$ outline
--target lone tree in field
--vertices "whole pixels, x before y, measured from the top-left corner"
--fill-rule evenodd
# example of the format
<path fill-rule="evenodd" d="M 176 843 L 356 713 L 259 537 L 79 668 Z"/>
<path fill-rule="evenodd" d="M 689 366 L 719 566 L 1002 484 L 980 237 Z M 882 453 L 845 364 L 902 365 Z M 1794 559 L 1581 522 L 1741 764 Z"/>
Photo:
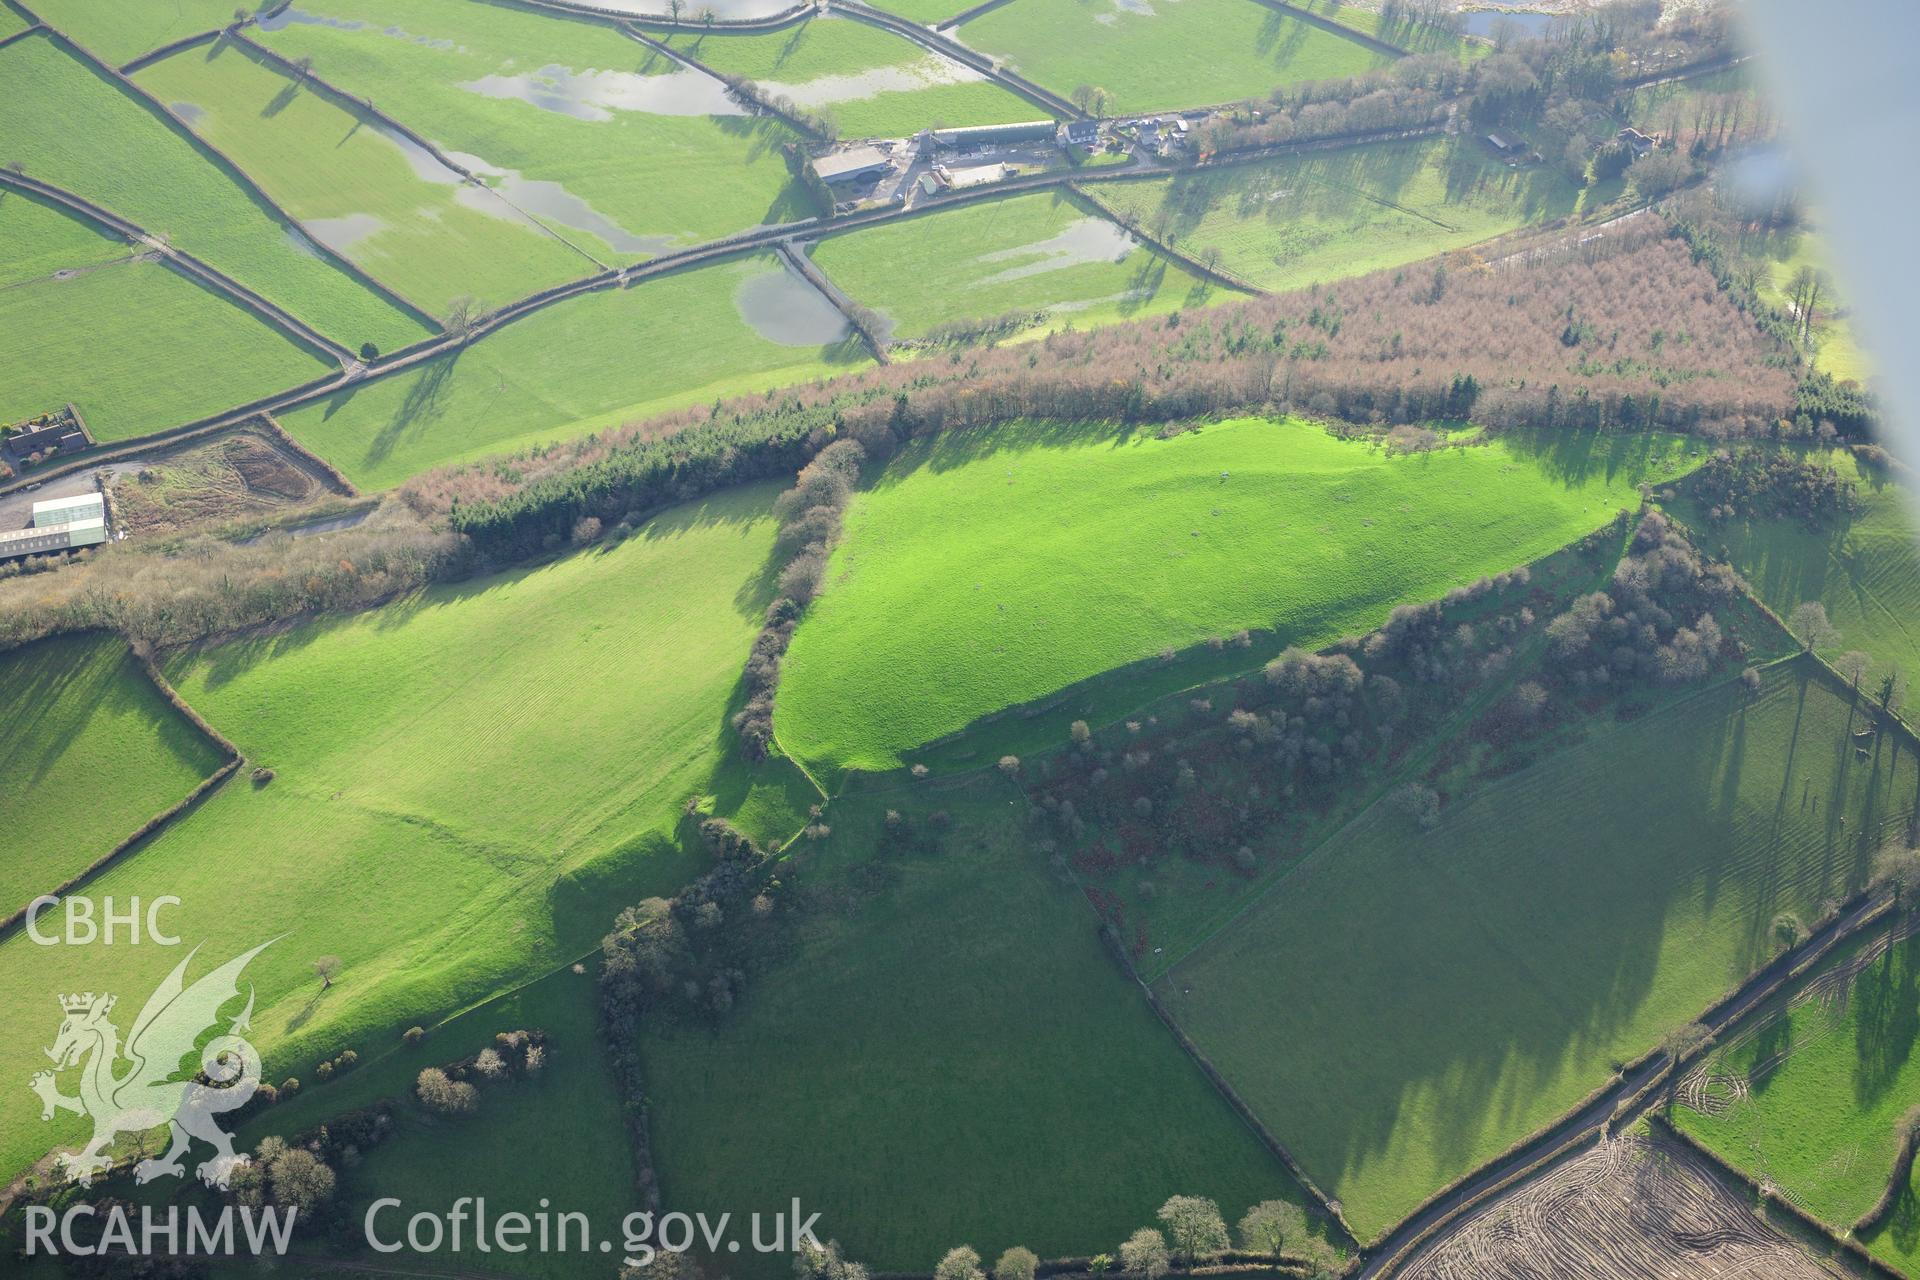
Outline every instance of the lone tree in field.
<path fill-rule="evenodd" d="M 1871 665 L 1870 655 L 1854 649 L 1843 654 L 1835 661 L 1835 667 L 1842 676 L 1847 679 L 1855 696 L 1859 695 L 1861 683 Z"/>
<path fill-rule="evenodd" d="M 993 1280 L 1034 1280 L 1039 1260 L 1036 1254 L 1024 1247 L 1016 1246 L 1004 1251 L 993 1268 Z"/>
<path fill-rule="evenodd" d="M 312 965 L 316 975 L 321 978 L 323 991 L 331 988 L 334 978 L 341 969 L 342 963 L 339 957 L 332 955 L 327 955 L 315 960 Z"/>
<path fill-rule="evenodd" d="M 1123 1269 L 1138 1274 L 1146 1280 L 1159 1280 L 1171 1267 L 1166 1241 L 1161 1232 L 1152 1228 L 1141 1228 L 1133 1233 L 1119 1248 L 1119 1259 Z"/>
<path fill-rule="evenodd" d="M 1230 1245 L 1227 1229 L 1217 1204 L 1212 1200 L 1200 1197 L 1176 1195 L 1168 1199 L 1160 1208 L 1157 1215 L 1167 1229 L 1174 1253 L 1190 1266 L 1199 1258 L 1216 1255 L 1225 1251 Z"/>
<path fill-rule="evenodd" d="M 963 1245 L 949 1250 L 934 1270 L 934 1280 L 987 1280 L 981 1267 L 981 1257 L 972 1247 Z"/>
<path fill-rule="evenodd" d="M 1893 668 L 1882 678 L 1876 694 L 1876 698 L 1883 710 L 1892 715 L 1897 709 L 1905 691 L 1905 681 L 1898 668 Z"/>
<path fill-rule="evenodd" d="M 1249 1208 L 1239 1225 L 1242 1244 L 1247 1251 L 1273 1257 L 1281 1253 L 1287 1241 L 1303 1237 L 1306 1231 L 1306 1215 L 1301 1207 L 1288 1201 L 1268 1200 Z"/>
<path fill-rule="evenodd" d="M 1788 626 L 1793 635 L 1800 640 L 1805 651 L 1828 645 L 1837 640 L 1839 634 L 1829 620 L 1823 604 L 1817 601 L 1807 601 L 1796 607 L 1788 619 Z"/>

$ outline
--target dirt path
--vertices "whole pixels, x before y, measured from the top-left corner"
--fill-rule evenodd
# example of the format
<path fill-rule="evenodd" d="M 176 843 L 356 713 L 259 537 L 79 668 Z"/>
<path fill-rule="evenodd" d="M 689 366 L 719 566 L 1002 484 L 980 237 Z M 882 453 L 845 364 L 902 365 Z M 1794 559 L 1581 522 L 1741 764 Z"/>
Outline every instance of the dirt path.
<path fill-rule="evenodd" d="M 1677 1064 L 1658 1049 L 1567 1118 L 1450 1187 L 1403 1222 L 1369 1250 L 1355 1280 L 1407 1274 L 1451 1224 L 1500 1197 L 1509 1197 L 1562 1165 L 1596 1138 L 1624 1127 L 1655 1105 Z M 1864 895 L 1799 947 L 1765 968 L 1703 1015 L 1700 1021 L 1720 1038 L 1853 937 L 1888 922 L 1892 903 L 1882 894 Z"/>

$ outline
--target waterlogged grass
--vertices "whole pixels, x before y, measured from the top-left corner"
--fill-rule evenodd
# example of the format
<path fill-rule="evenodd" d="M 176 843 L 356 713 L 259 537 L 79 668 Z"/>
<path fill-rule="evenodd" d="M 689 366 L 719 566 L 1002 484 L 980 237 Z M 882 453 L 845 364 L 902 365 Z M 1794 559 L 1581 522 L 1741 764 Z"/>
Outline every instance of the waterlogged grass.
<path fill-rule="evenodd" d="M 334 248 L 389 286 L 433 314 L 444 315 L 461 295 L 494 306 L 602 268 L 498 195 L 469 185 L 421 149 L 329 96 L 303 86 L 243 45 L 222 42 L 176 55 L 137 72 L 138 83 L 188 119 L 193 129 L 234 158 L 278 202 Z"/>
<path fill-rule="evenodd" d="M 1378 625 L 1395 604 L 1439 597 L 1450 587 L 1533 560 L 1593 530 L 1638 501 L 1634 485 L 1675 465 L 1681 448 L 1669 439 L 1616 440 L 1609 453 L 1561 466 L 1502 442 L 1399 458 L 1301 422 L 1240 419 L 1165 439 L 1124 435 L 1112 428 L 1065 428 L 1027 423 L 945 437 L 907 450 L 854 499 L 822 593 L 794 636 L 783 676 L 776 726 L 789 751 L 825 767 L 882 770 L 986 715 L 1038 699 L 1112 668 L 1246 628 L 1274 628 L 1279 642 L 1313 648 Z M 1149 674 L 1095 691 L 1084 718 L 1108 723 L 1166 689 Z M 1014 753 L 1064 740 L 1064 727 L 1045 717 L 1012 717 L 993 726 L 996 745 Z"/>
<path fill-rule="evenodd" d="M 1784 618 L 1805 600 L 1821 601 L 1839 637 L 1821 650 L 1830 659 L 1852 649 L 1867 653 L 1874 661 L 1864 686 L 1871 690 L 1891 667 L 1913 676 L 1920 675 L 1920 532 L 1914 520 L 1916 496 L 1909 486 L 1878 473 L 1862 473 L 1848 452 L 1836 450 L 1819 456 L 1859 483 L 1860 512 L 1826 529 L 1810 530 L 1796 519 L 1753 519 L 1716 525 L 1683 495 L 1674 510 L 1696 530 L 1702 547 L 1723 551 L 1761 597 Z"/>
<path fill-rule="evenodd" d="M 231 0 L 159 0 L 153 3 L 126 3 L 120 0 L 35 0 L 34 8 L 46 22 L 116 66 L 167 43 L 230 24 L 236 7 Z M 265 6 L 245 5 L 249 9 Z"/>
<path fill-rule="evenodd" d="M 1809 992 L 1711 1060 L 1707 1069 L 1722 1080 L 1709 1088 L 1724 1109 L 1707 1115 L 1684 1106 L 1674 1109 L 1675 1121 L 1735 1166 L 1772 1183 L 1804 1210 L 1843 1231 L 1874 1207 L 1892 1175 L 1903 1117 L 1920 1099 L 1920 1059 L 1914 1056 L 1920 1025 L 1920 938 L 1896 943 L 1835 991 Z M 1909 1187 L 1885 1228 L 1865 1239 L 1870 1249 L 1901 1267 L 1920 1259 L 1920 1204 Z M 1848 953 L 1838 963 L 1863 960 Z"/>
<path fill-rule="evenodd" d="M 1394 805 L 1381 804 L 1275 884 L 1252 908 L 1174 967 L 1158 988 L 1187 1033 L 1344 1209 L 1362 1236 L 1376 1238 L 1433 1192 L 1559 1116 L 1741 982 L 1772 955 L 1774 919 L 1787 911 L 1808 922 L 1864 881 L 1880 841 L 1909 822 L 1920 780 L 1912 748 L 1885 735 L 1867 760 L 1856 760 L 1849 735 L 1863 721 L 1811 662 L 1772 667 L 1757 697 L 1734 680 L 1552 757 L 1455 805 L 1424 835 Z"/>
<path fill-rule="evenodd" d="M 678 839 L 683 801 L 696 796 L 767 842 L 785 839 L 802 821 L 811 790 L 782 760 L 749 772 L 730 756 L 729 708 L 770 591 L 771 489 L 759 486 L 671 510 L 617 544 L 589 549 L 543 567 L 441 587 L 375 611 L 176 657 L 167 668 L 180 693 L 274 778 L 257 787 L 243 774 L 174 828 L 94 883 L 96 895 L 181 897 L 168 922 L 211 963 L 278 936 L 249 972 L 259 991 L 253 1026 L 271 1077 L 310 1076 L 315 1060 L 351 1046 L 371 1058 L 413 1024 L 430 1025 L 589 951 L 619 904 L 677 888 L 709 858 Z M 47 995 L 79 981 L 136 1003 L 179 957 L 149 948 L 101 948 L 77 975 L 72 957 L 13 936 L 0 943 L 0 995 L 11 1008 L 56 1010 Z M 78 1124 L 42 1125 L 31 1108 L 9 1107 L 0 1120 L 0 1166 L 13 1173 L 53 1143 L 73 1141 Z M 0 1050 L 3 1067 L 25 1079 L 54 1025 L 35 1022 Z M 323 953 L 345 962 L 334 987 L 322 995 L 309 967 Z"/>
<path fill-rule="evenodd" d="M 0 149 L 31 176 L 81 194 L 227 272 L 313 327 L 351 348 L 370 340 L 386 350 L 403 346 L 427 334 L 427 327 L 300 243 L 296 232 L 172 126 L 118 84 L 41 35 L 0 48 L 0 78 L 9 88 L 0 98 Z"/>
<path fill-rule="evenodd" d="M 319 75 L 350 92 L 372 98 L 381 109 L 441 145 L 494 186 L 597 256 L 628 263 L 678 244 L 699 242 L 753 227 L 808 217 L 820 212 L 789 174 L 781 148 L 797 136 L 773 118 L 747 115 L 711 77 L 689 69 L 600 23 L 471 0 L 320 0 L 264 25 L 257 37 L 287 57 L 310 56 Z"/>
<path fill-rule="evenodd" d="M 1101 203 L 1136 220 L 1148 233 L 1198 259 L 1209 260 L 1259 287 L 1283 291 L 1399 266 L 1575 212 L 1580 196 L 1555 168 L 1508 169 L 1473 142 L 1450 137 L 1376 145 L 1135 182 L 1102 183 L 1091 191 Z"/>
<path fill-rule="evenodd" d="M 121 262 L 86 269 L 68 279 L 47 278 L 0 289 L 0 422 L 11 422 L 74 402 L 96 440 L 116 440 L 173 427 L 315 378 L 329 368 L 325 361 L 230 300 L 157 261 Z"/>
<path fill-rule="evenodd" d="M 669 1212 L 723 1204 L 742 1214 L 784 1210 L 792 1198 L 822 1215 L 817 1231 L 880 1270 L 925 1270 L 962 1239 L 990 1259 L 1017 1243 L 1050 1257 L 1110 1251 L 1173 1193 L 1213 1196 L 1233 1218 L 1257 1200 L 1300 1193 L 1168 1035 L 1095 935 L 1093 915 L 1071 885 L 1049 873 L 1024 842 L 1024 803 L 998 778 L 977 778 L 960 788 L 895 790 L 837 800 L 829 814 L 833 835 L 782 870 L 802 906 L 795 945 L 750 982 L 735 1009 L 714 1026 L 652 1027 L 643 1041 L 656 1161 Z M 922 825 L 935 807 L 953 817 L 937 852 L 876 855 L 882 816 L 894 807 Z M 785 1259 L 726 1257 L 735 1275 L 786 1275 Z M 955 1195 L 955 1170 L 991 1170 Z"/>
<path fill-rule="evenodd" d="M 5 246 L 4 256 L 0 256 L 0 289 L 53 275 L 124 258 L 134 250 L 116 236 L 105 233 L 86 220 L 23 193 L 0 190 L 0 243 Z"/>
<path fill-rule="evenodd" d="M 1206 283 L 1179 265 L 1138 244 L 1094 208 L 1069 197 L 1038 193 L 986 201 L 826 238 L 811 248 L 812 261 L 850 296 L 883 314 L 894 339 L 921 339 L 938 329 L 1014 317 L 1016 324 L 1052 329 L 1067 324 L 1083 327 L 1200 306 L 1238 295 Z"/>
<path fill-rule="evenodd" d="M 1066 96 L 1082 84 L 1108 90 L 1110 112 L 1148 111 L 1263 97 L 1284 84 L 1356 75 L 1391 60 L 1362 45 L 1295 17 L 1236 0 L 1020 0 L 962 24 L 953 34 L 968 45 L 1004 59 L 1035 82 Z"/>
<path fill-rule="evenodd" d="M 710 34 L 674 37 L 672 46 L 712 68 L 755 81 L 765 90 L 833 119 L 842 137 L 904 137 L 924 128 L 1046 119 L 1048 112 L 955 61 L 927 51 L 895 33 L 850 20 L 821 17 L 774 33 L 755 35 Z"/>
<path fill-rule="evenodd" d="M 349 389 L 286 416 L 283 423 L 301 442 L 338 466 L 362 488 L 385 488 L 432 467 L 573 436 L 695 402 L 768 388 L 862 367 L 871 359 L 855 338 L 796 345 L 763 336 L 744 319 L 739 298 L 786 278 L 776 259 L 760 255 L 569 299 L 507 326 L 468 348 L 393 377 Z M 776 295 L 772 307 L 788 307 L 786 295 Z"/>
<path fill-rule="evenodd" d="M 0 916 L 8 915 L 84 871 L 154 815 L 176 803 L 222 762 L 219 750 L 165 701 L 116 637 L 77 635 L 44 641 L 0 656 L 0 756 L 7 761 L 11 780 L 0 792 L 0 830 L 5 832 L 5 857 L 0 859 Z"/>

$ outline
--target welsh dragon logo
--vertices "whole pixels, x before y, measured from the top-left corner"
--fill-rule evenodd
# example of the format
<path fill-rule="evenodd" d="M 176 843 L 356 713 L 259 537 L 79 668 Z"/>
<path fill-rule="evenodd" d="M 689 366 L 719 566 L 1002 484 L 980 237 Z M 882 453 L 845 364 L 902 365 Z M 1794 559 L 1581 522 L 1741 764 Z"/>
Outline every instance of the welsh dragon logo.
<path fill-rule="evenodd" d="M 83 1187 L 113 1163 L 105 1152 L 117 1134 L 170 1126 L 171 1143 L 164 1155 L 135 1164 L 136 1182 L 185 1173 L 181 1159 L 195 1137 L 215 1148 L 216 1154 L 197 1166 L 201 1180 L 224 1189 L 233 1170 L 248 1160 L 234 1151 L 230 1136 L 216 1125 L 216 1118 L 245 1104 L 260 1082 L 261 1058 L 240 1032 L 248 1030 L 254 1001 L 251 984 L 243 1012 L 200 1050 L 200 1078 L 184 1078 L 179 1066 L 203 1033 L 218 1026 L 220 1008 L 238 996 L 241 970 L 271 941 L 249 951 L 187 985 L 183 977 L 198 948 L 181 961 L 146 1001 L 123 1044 L 110 1016 L 118 999 L 114 995 L 87 993 L 59 998 L 64 1018 L 54 1044 L 45 1051 L 55 1067 L 35 1074 L 30 1086 L 43 1102 L 42 1121 L 65 1109 L 93 1119 L 94 1136 L 79 1153 L 61 1153 L 56 1159 L 65 1173 Z M 79 1096 L 71 1097 L 59 1092 L 58 1074 L 79 1066 Z"/>

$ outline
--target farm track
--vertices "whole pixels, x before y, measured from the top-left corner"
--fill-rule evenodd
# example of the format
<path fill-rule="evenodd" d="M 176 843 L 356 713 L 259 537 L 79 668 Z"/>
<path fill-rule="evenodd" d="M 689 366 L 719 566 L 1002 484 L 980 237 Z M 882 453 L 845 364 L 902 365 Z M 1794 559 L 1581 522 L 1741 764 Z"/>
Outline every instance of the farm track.
<path fill-rule="evenodd" d="M 0 186 L 32 194 L 62 207 L 89 222 L 109 230 L 260 317 L 271 326 L 321 352 L 345 368 L 354 362 L 353 353 L 222 271 L 84 197 L 11 170 L 0 170 Z"/>
<path fill-rule="evenodd" d="M 1624 1127 L 1654 1106 L 1679 1065 L 1662 1050 L 1656 1050 L 1562 1120 L 1444 1190 L 1371 1247 L 1354 1280 L 1422 1274 L 1406 1269 L 1419 1261 L 1447 1229 L 1469 1213 L 1550 1173 L 1586 1144 Z M 1893 904 L 1882 894 L 1863 895 L 1796 949 L 1781 956 L 1703 1014 L 1699 1021 L 1718 1037 L 1737 1029 L 1790 983 L 1799 979 L 1849 940 L 1887 921 Z"/>

